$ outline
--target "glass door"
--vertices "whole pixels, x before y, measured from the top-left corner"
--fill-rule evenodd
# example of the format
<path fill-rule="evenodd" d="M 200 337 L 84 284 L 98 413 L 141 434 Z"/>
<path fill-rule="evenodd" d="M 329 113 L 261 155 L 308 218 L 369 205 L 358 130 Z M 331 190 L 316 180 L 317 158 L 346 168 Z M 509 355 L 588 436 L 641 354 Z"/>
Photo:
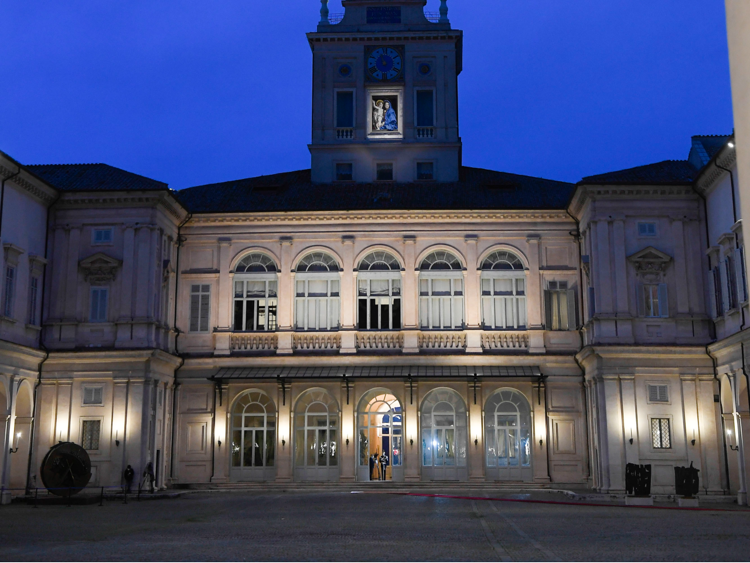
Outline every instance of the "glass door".
<path fill-rule="evenodd" d="M 375 390 L 368 393 L 360 400 L 357 417 L 358 421 L 358 481 L 403 481 L 403 416 L 400 403 L 393 394 Z"/>

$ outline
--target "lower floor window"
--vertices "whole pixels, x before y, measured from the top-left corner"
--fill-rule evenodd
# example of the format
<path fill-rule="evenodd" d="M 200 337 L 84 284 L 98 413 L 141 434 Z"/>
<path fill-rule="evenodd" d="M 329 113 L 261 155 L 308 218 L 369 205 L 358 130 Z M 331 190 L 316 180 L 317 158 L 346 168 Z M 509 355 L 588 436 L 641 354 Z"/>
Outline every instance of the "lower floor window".
<path fill-rule="evenodd" d="M 82 423 L 82 447 L 86 450 L 99 450 L 101 421 L 97 420 L 84 420 Z"/>
<path fill-rule="evenodd" d="M 652 444 L 654 449 L 671 449 L 670 421 L 668 418 L 653 418 L 651 421 Z"/>

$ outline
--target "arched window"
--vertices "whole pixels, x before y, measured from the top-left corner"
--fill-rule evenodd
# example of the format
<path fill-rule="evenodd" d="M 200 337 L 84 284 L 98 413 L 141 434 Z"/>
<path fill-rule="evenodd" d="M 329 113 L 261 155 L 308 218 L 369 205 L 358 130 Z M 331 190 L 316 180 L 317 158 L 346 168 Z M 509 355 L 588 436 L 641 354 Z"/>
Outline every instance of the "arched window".
<path fill-rule="evenodd" d="M 295 429 L 295 467 L 308 468 L 338 466 L 338 429 L 339 423 L 338 406 L 329 393 L 321 389 L 315 389 L 307 392 L 300 397 L 295 407 L 294 425 Z"/>
<path fill-rule="evenodd" d="M 276 435 L 276 410 L 273 401 L 266 395 L 259 391 L 250 391 L 238 398 L 232 409 L 232 437 L 231 452 L 233 469 L 240 469 L 274 466 Z"/>
<path fill-rule="evenodd" d="M 314 252 L 305 256 L 299 263 L 296 270 L 296 330 L 335 330 L 339 328 L 340 292 L 340 284 L 339 263 L 331 256 L 322 252 Z"/>
<path fill-rule="evenodd" d="M 527 324 L 526 303 L 526 280 L 524 267 L 520 259 L 513 253 L 506 251 L 496 251 L 487 256 L 482 262 L 481 267 L 482 271 L 481 276 L 482 306 L 483 325 L 485 329 L 525 329 Z"/>
<path fill-rule="evenodd" d="M 509 389 L 504 389 L 491 396 L 485 407 L 485 426 L 487 467 L 512 468 L 521 467 L 530 467 L 532 445 L 530 441 L 531 427 L 531 420 L 529 403 L 520 392 Z"/>
<path fill-rule="evenodd" d="M 467 414 L 465 404 L 459 395 L 454 390 L 442 388 L 431 391 L 424 399 L 421 411 L 422 445 L 422 465 L 426 467 L 445 468 L 465 467 L 467 463 Z M 439 473 L 434 476 L 439 478 Z"/>
<path fill-rule="evenodd" d="M 424 258 L 420 265 L 420 297 L 419 308 L 421 329 L 456 329 L 463 328 L 464 320 L 464 281 L 461 263 L 455 255 L 446 251 L 436 251 Z"/>
<path fill-rule="evenodd" d="M 384 251 L 375 251 L 364 257 L 361 261 L 358 268 L 358 326 L 360 330 L 396 330 L 401 328 L 401 283 L 400 264 L 392 254 Z"/>
<path fill-rule="evenodd" d="M 251 253 L 243 258 L 235 267 L 234 284 L 234 331 L 275 331 L 277 327 L 278 286 L 277 267 L 274 261 L 266 255 L 261 253 Z"/>
<path fill-rule="evenodd" d="M 386 475 L 378 475 L 381 480 L 390 480 L 398 475 L 403 462 L 403 415 L 400 403 L 396 397 L 385 389 L 369 391 L 362 398 L 357 409 L 359 441 L 359 452 L 360 480 L 376 480 L 376 469 L 371 462 L 373 454 L 378 459 L 384 452 L 387 457 L 387 464 Z"/>

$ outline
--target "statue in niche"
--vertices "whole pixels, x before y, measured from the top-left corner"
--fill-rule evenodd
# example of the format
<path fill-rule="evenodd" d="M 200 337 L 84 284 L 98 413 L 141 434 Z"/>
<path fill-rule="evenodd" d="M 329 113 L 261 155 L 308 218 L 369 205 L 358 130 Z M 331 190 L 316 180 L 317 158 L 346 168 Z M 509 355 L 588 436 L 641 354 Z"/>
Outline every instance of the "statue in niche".
<path fill-rule="evenodd" d="M 373 131 L 398 131 L 398 120 L 396 110 L 395 110 L 391 101 L 387 99 L 385 100 L 372 100 L 373 108 Z"/>

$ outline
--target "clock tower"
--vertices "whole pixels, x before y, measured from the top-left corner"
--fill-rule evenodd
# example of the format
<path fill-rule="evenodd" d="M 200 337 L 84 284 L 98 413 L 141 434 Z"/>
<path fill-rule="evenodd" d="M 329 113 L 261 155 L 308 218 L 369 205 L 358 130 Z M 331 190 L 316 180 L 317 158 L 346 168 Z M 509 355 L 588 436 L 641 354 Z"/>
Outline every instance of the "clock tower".
<path fill-rule="evenodd" d="M 461 158 L 461 144 L 458 126 L 457 80 L 462 66 L 462 32 L 450 28 L 446 0 L 441 0 L 440 14 L 424 13 L 426 0 L 343 0 L 344 14 L 329 14 L 328 0 L 321 0 L 321 18 L 316 31 L 307 35 L 313 54 L 313 92 L 311 160 L 313 181 L 321 183 L 338 182 L 368 183 L 372 182 L 457 181 Z"/>

